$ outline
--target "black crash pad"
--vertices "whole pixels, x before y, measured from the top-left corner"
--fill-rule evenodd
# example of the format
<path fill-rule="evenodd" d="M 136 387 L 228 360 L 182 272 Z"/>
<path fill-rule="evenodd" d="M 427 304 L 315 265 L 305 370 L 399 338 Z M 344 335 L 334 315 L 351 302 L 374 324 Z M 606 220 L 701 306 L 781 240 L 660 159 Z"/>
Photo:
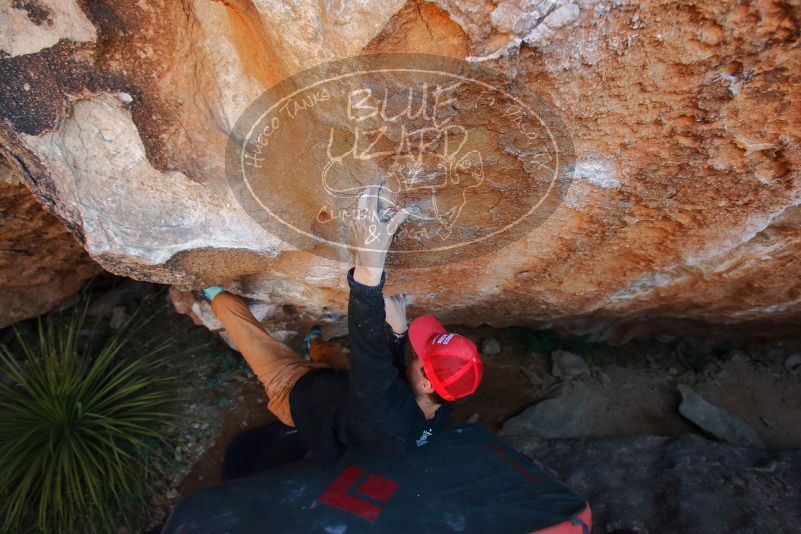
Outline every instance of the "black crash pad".
<path fill-rule="evenodd" d="M 302 460 L 260 473 L 202 489 L 184 498 L 176 506 L 163 529 L 162 534 L 220 533 L 319 532 L 336 534 L 370 532 L 424 533 L 429 532 L 532 532 L 548 529 L 548 533 L 589 533 L 590 511 L 586 503 L 554 478 L 546 469 L 509 447 L 492 432 L 480 425 L 466 425 L 445 430 L 430 444 L 407 454 L 390 456 L 370 454 L 357 449 L 349 449 L 336 465 L 326 468 L 311 460 Z"/>

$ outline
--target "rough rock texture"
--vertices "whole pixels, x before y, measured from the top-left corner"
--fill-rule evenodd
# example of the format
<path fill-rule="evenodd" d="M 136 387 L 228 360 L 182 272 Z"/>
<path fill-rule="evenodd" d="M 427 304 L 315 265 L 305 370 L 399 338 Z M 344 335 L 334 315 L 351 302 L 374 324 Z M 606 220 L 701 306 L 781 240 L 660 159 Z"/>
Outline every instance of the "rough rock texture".
<path fill-rule="evenodd" d="M 0 328 L 17 321 L 44 313 L 77 291 L 85 280 L 101 270 L 58 219 L 43 209 L 30 192 L 20 181 L 20 177 L 0 157 Z"/>
<path fill-rule="evenodd" d="M 551 353 L 552 367 L 552 373 L 555 377 L 562 378 L 570 378 L 580 376 L 590 376 L 590 370 L 588 364 L 579 356 L 566 350 L 556 350 Z"/>
<path fill-rule="evenodd" d="M 759 448 L 764 447 L 759 435 L 743 421 L 724 410 L 710 403 L 688 386 L 679 384 L 678 389 L 682 396 L 682 402 L 679 406 L 679 412 L 685 417 L 715 437 L 729 443 Z"/>
<path fill-rule="evenodd" d="M 696 436 L 687 435 L 677 438 L 646 436 L 546 440 L 528 439 L 505 439 L 523 453 L 556 471 L 561 480 L 590 503 L 593 513 L 593 533 L 611 532 L 618 529 L 624 532 L 651 533 L 771 532 L 791 534 L 797 531 L 801 510 L 801 450 L 765 451 L 709 441 Z"/>
<path fill-rule="evenodd" d="M 665 435 L 677 435 L 695 431 L 692 427 L 676 416 L 676 395 L 667 373 L 648 370 L 629 370 L 617 368 L 608 368 L 612 383 L 605 385 L 589 380 L 569 380 L 557 387 L 543 399 L 507 420 L 501 428 L 500 435 L 505 438 L 570 438 L 588 436 L 619 436 L 643 433 Z"/>
<path fill-rule="evenodd" d="M 298 341 L 304 337 L 307 331 L 303 326 L 311 326 L 310 318 L 298 314 L 296 309 L 290 305 L 279 306 L 266 302 L 253 302 L 249 307 L 254 316 L 260 321 L 269 322 L 271 336 L 284 342 Z M 220 335 L 232 348 L 237 349 L 232 339 L 225 330 L 223 325 L 214 314 L 208 301 L 204 299 L 197 299 L 192 292 L 182 291 L 172 287 L 169 292 L 169 296 L 175 308 L 179 313 L 187 315 L 198 325 L 203 325 Z M 319 319 L 321 326 L 326 322 L 340 323 L 343 317 L 324 317 Z"/>
<path fill-rule="evenodd" d="M 0 150 L 14 162 L 41 202 L 64 221 L 96 261 L 111 272 L 191 289 L 213 284 L 293 310 L 310 321 L 322 316 L 341 317 L 345 307 L 344 265 L 290 248 L 254 223 L 235 202 L 224 177 L 224 150 L 228 132 L 246 106 L 265 89 L 306 67 L 363 52 L 427 52 L 468 59 L 502 71 L 510 82 L 536 91 L 559 109 L 576 146 L 575 179 L 566 198 L 549 219 L 528 236 L 492 254 L 420 272 L 411 270 L 392 272 L 388 289 L 417 295 L 413 312 L 435 313 L 447 322 L 556 326 L 618 342 L 652 333 L 788 335 L 801 317 L 801 87 L 800 5 L 785 1 L 671 3 L 588 0 L 398 1 L 291 3 L 268 0 L 183 0 L 94 2 L 75 0 L 3 1 L 0 13 Z"/>
<path fill-rule="evenodd" d="M 592 436 L 626 436 L 647 434 L 673 437 L 692 433 L 712 439 L 726 440 L 733 444 L 774 449 L 798 449 L 801 445 L 801 401 L 797 374 L 785 369 L 782 360 L 775 358 L 746 359 L 735 356 L 724 362 L 710 363 L 703 371 L 678 373 L 676 360 L 656 363 L 644 367 L 636 362 L 637 358 L 621 357 L 621 363 L 592 368 L 592 376 L 560 381 L 544 372 L 545 362 L 539 367 L 528 367 L 524 372 L 534 386 L 527 392 L 538 392 L 529 399 L 536 402 L 506 412 L 499 435 L 511 439 L 534 438 L 572 438 Z M 483 384 L 478 395 L 485 403 L 494 397 L 504 398 L 503 382 L 510 381 L 509 374 L 500 380 L 492 367 L 500 360 L 508 363 L 510 355 L 484 359 L 491 374 L 485 376 L 486 388 Z M 695 399 L 690 403 L 684 403 L 681 391 L 687 388 L 691 383 Z"/>

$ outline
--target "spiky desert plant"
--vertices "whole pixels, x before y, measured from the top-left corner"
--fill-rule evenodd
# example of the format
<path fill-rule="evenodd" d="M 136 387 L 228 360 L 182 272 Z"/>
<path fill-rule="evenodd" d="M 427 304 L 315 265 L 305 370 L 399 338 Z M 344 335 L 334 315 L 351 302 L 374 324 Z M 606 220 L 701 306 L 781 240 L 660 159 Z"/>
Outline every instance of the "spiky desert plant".
<path fill-rule="evenodd" d="M 72 313 L 38 319 L 38 335 L 30 339 L 15 329 L 19 352 L 15 354 L 6 346 L 0 346 L 0 462 L 0 490 L 3 532 L 75 532 L 114 532 L 121 526 L 131 527 L 143 519 L 147 509 L 147 485 L 153 467 L 149 456 L 164 439 L 163 425 L 175 419 L 171 409 L 172 395 L 166 383 L 173 380 L 162 371 L 169 340 L 139 339 L 136 335 L 143 323 L 139 308 L 120 328 L 103 339 L 96 334 L 98 327 L 85 329 L 89 299 L 85 294 L 83 301 Z"/>

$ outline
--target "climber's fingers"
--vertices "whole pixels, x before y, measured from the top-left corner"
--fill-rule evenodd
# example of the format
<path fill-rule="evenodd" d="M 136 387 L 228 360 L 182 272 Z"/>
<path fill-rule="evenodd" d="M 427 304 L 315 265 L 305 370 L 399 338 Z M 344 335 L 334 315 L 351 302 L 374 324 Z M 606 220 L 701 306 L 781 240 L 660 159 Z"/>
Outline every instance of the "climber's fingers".
<path fill-rule="evenodd" d="M 387 230 L 390 234 L 394 234 L 403 222 L 405 221 L 409 214 L 405 209 L 401 208 L 390 220 L 387 226 Z"/>

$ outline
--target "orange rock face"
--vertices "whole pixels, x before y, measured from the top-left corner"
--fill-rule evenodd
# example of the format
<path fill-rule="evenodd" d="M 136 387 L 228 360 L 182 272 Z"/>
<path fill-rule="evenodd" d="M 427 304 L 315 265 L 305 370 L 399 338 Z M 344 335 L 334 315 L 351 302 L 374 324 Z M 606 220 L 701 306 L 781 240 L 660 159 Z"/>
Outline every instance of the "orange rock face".
<path fill-rule="evenodd" d="M 317 64 L 363 54 L 394 52 L 437 54 L 496 70 L 513 96 L 534 91 L 559 115 L 574 148 L 569 180 L 552 213 L 519 239 L 480 255 L 467 254 L 421 269 L 392 269 L 386 289 L 414 295 L 413 313 L 434 313 L 447 322 L 556 326 L 620 343 L 634 336 L 661 333 L 704 336 L 712 333 L 790 335 L 801 316 L 801 85 L 800 8 L 792 2 L 670 4 L 591 1 L 412 1 L 330 2 L 292 6 L 272 0 L 80 3 L 63 0 L 50 3 L 50 19 L 17 7 L 0 42 L 0 73 L 5 84 L 0 100 L 0 148 L 27 168 L 26 177 L 41 201 L 78 235 L 93 258 L 109 271 L 189 289 L 215 284 L 293 312 L 303 324 L 320 321 L 341 332 L 346 302 L 346 257 L 313 249 L 297 250 L 250 216 L 226 178 L 225 152 L 228 136 L 250 104 L 271 87 Z M 475 146 L 482 153 L 486 187 L 505 192 L 473 207 L 470 227 L 482 229 L 513 208 L 509 191 L 526 182 L 528 170 L 501 117 L 478 108 L 469 118 L 476 127 L 492 122 Z M 304 153 L 295 156 L 297 173 L 275 178 L 274 194 L 304 213 L 318 201 L 304 184 L 314 163 Z"/>
<path fill-rule="evenodd" d="M 79 290 L 83 282 L 101 270 L 59 220 L 43 209 L 7 164 L 0 158 L 0 302 L 0 328 L 17 321 L 40 315 Z"/>

